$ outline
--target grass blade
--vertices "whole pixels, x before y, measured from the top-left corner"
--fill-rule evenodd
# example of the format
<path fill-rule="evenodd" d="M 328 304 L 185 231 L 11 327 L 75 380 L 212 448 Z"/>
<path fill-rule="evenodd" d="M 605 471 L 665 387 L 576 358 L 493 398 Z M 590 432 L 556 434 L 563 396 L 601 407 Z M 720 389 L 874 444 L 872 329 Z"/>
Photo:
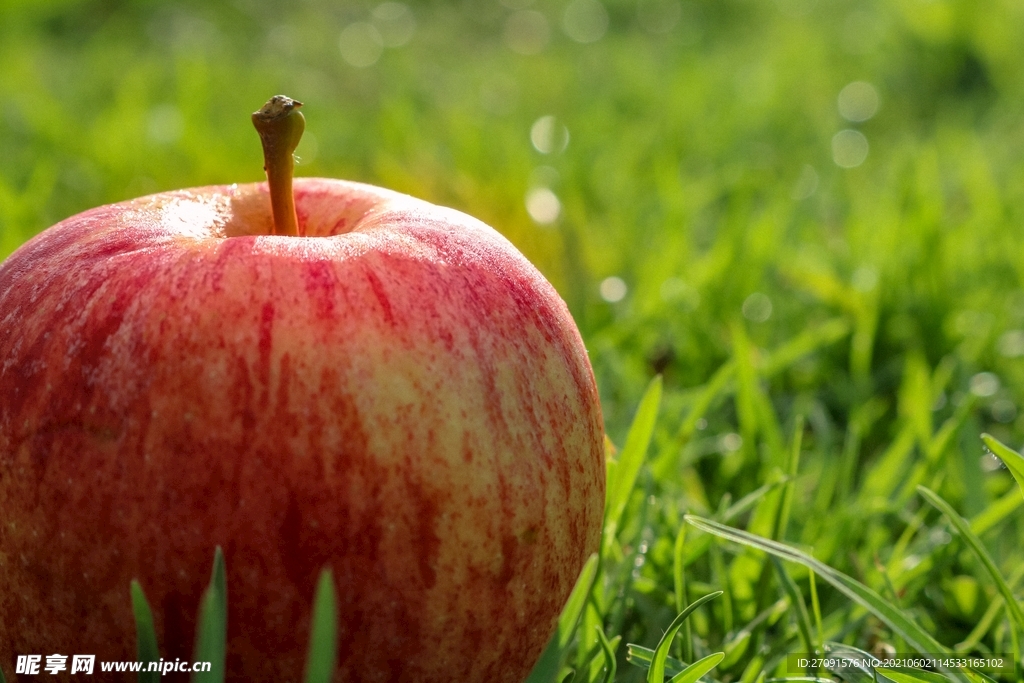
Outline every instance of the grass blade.
<path fill-rule="evenodd" d="M 525 683 L 552 683 L 557 680 L 557 676 L 560 670 L 563 651 L 559 645 L 557 631 L 551 639 L 533 668 Z"/>
<path fill-rule="evenodd" d="M 677 431 L 675 439 L 677 446 L 688 442 L 692 437 L 698 422 L 707 412 L 715 398 L 723 391 L 728 383 L 732 380 L 735 373 L 735 365 L 732 361 L 728 361 L 719 368 L 697 396 L 689 412 Z"/>
<path fill-rule="evenodd" d="M 696 683 L 697 680 L 713 669 L 725 658 L 725 652 L 720 652 L 709 655 L 694 663 L 678 674 L 670 679 L 669 683 Z"/>
<path fill-rule="evenodd" d="M 620 520 L 633 490 L 652 436 L 662 394 L 662 379 L 658 375 L 649 385 L 641 401 L 628 433 L 626 442 L 608 485 L 608 495 L 604 528 L 604 544 L 605 548 L 615 538 Z"/>
<path fill-rule="evenodd" d="M 789 480 L 786 475 L 777 480 L 761 486 L 736 502 L 720 513 L 716 514 L 716 518 L 722 522 L 728 522 L 745 513 L 755 506 L 767 495 L 777 488 L 786 484 Z M 711 549 L 712 542 L 711 537 L 706 535 L 700 535 L 686 544 L 683 566 L 687 566 Z"/>
<path fill-rule="evenodd" d="M 1002 576 L 991 557 L 978 538 L 970 529 L 968 522 L 961 517 L 948 503 L 937 494 L 924 486 L 918 486 L 918 492 L 943 513 L 970 547 L 989 573 L 1003 597 L 1008 607 L 1009 612 L 1019 631 L 1024 631 L 1024 612 L 1006 581 Z"/>
<path fill-rule="evenodd" d="M 615 653 L 618 643 L 622 637 L 616 637 L 614 645 L 608 639 L 602 628 L 597 628 L 596 631 L 605 658 L 607 671 L 606 675 L 604 679 L 605 683 L 614 683 L 617 671 L 617 663 Z"/>
<path fill-rule="evenodd" d="M 306 683 L 330 683 L 335 668 L 337 649 L 337 615 L 335 591 L 331 569 L 324 569 L 320 576 L 314 601 L 309 649 L 305 679 Z"/>
<path fill-rule="evenodd" d="M 810 618 L 803 596 L 782 563 L 778 558 L 773 556 L 772 561 L 774 568 L 786 593 L 797 611 L 797 621 L 798 629 L 806 651 L 811 653 L 816 650 L 815 643 L 812 636 L 812 630 Z"/>
<path fill-rule="evenodd" d="M 796 417 L 788 465 L 786 472 L 788 479 L 784 486 L 773 536 L 774 540 L 784 540 L 790 517 L 795 486 L 794 479 L 798 473 L 804 426 L 804 418 L 802 414 Z"/>
<path fill-rule="evenodd" d="M 560 616 L 557 629 L 526 680 L 526 683 L 551 683 L 556 681 L 561 667 L 562 656 L 571 639 L 584 608 L 595 579 L 598 567 L 598 555 L 595 553 L 590 556 L 581 573 Z"/>
<path fill-rule="evenodd" d="M 816 586 L 815 572 L 813 570 L 809 572 L 809 583 L 812 605 L 812 610 L 814 614 L 815 622 L 815 629 L 816 637 L 814 643 L 820 643 L 822 639 L 823 627 L 821 609 Z"/>
<path fill-rule="evenodd" d="M 887 500 L 896 489 L 901 479 L 902 474 L 911 458 L 916 440 L 916 433 L 911 422 L 907 421 L 895 438 L 867 473 L 858 495 L 860 505 L 866 505 L 873 500 Z"/>
<path fill-rule="evenodd" d="M 966 652 L 977 647 L 982 638 L 989 632 L 1004 606 L 1005 602 L 1002 596 L 995 596 L 984 614 L 966 638 L 955 646 L 956 652 Z M 1012 591 L 1024 575 L 1024 566 L 1021 566 L 1006 580 Z"/>
<path fill-rule="evenodd" d="M 585 564 L 562 613 L 559 618 L 558 627 L 558 639 L 560 647 L 564 648 L 568 646 L 584 608 L 595 579 L 598 567 L 598 557 L 596 553 L 591 555 Z"/>
<path fill-rule="evenodd" d="M 1011 489 L 998 500 L 990 504 L 982 511 L 970 519 L 970 529 L 979 536 L 1008 518 L 1024 504 L 1024 497 Z"/>
<path fill-rule="evenodd" d="M 771 377 L 823 346 L 829 345 L 848 335 L 850 331 L 850 324 L 844 318 L 836 318 L 800 333 L 792 339 L 784 343 L 762 359 L 759 369 L 761 377 Z M 675 441 L 677 446 L 689 441 L 695 431 L 698 421 L 704 416 L 714 400 L 721 394 L 729 391 L 729 384 L 735 378 L 736 365 L 733 359 L 720 366 L 711 379 L 700 389 L 689 412 L 676 432 Z"/>
<path fill-rule="evenodd" d="M 155 632 L 152 614 L 148 601 L 141 586 L 138 581 L 132 580 L 130 588 L 133 611 L 136 625 L 137 641 L 137 660 L 147 666 L 149 662 L 158 662 L 160 658 L 157 640 Z M 138 683 L 158 683 L 160 676 L 160 671 L 153 671 L 141 670 L 138 675 Z"/>
<path fill-rule="evenodd" d="M 989 434 L 986 433 L 981 435 L 983 442 L 993 454 L 1000 458 L 1010 471 L 1021 490 L 1022 495 L 1024 495 L 1024 456 L 1003 444 Z"/>
<path fill-rule="evenodd" d="M 933 461 L 937 460 L 947 448 L 952 439 L 958 432 L 972 411 L 976 400 L 975 395 L 969 394 L 967 398 L 957 407 L 955 413 L 944 422 L 929 442 L 925 451 L 926 459 Z"/>
<path fill-rule="evenodd" d="M 760 374 L 764 377 L 770 377 L 789 367 L 802 358 L 813 353 L 822 347 L 830 345 L 847 336 L 851 330 L 849 322 L 844 318 L 835 318 L 809 328 L 774 349 L 765 359 L 760 368 Z"/>
<path fill-rule="evenodd" d="M 683 548 L 684 549 L 687 525 L 681 525 L 676 537 L 673 548 L 673 582 L 675 602 L 677 613 L 682 611 L 687 607 L 685 573 Z"/>
<path fill-rule="evenodd" d="M 948 679 L 940 674 L 919 669 L 905 668 L 894 668 L 876 667 L 875 670 L 896 683 L 947 683 Z"/>
<path fill-rule="evenodd" d="M 635 644 L 627 644 L 627 661 L 634 666 L 644 669 L 649 669 L 653 660 L 654 654 L 654 650 Z M 670 656 L 665 659 L 665 672 L 668 676 L 677 674 L 685 669 L 688 664 Z"/>
<path fill-rule="evenodd" d="M 871 667 L 866 663 L 875 659 L 872 655 L 858 648 L 845 644 L 833 642 L 828 642 L 823 645 L 823 650 L 827 655 L 825 663 L 825 667 L 834 675 L 849 683 L 879 683 Z"/>
<path fill-rule="evenodd" d="M 682 612 L 687 606 L 687 595 L 683 549 L 684 549 L 687 525 L 683 524 L 680 528 L 675 540 L 673 556 L 673 578 L 676 612 Z M 684 641 L 682 655 L 686 661 L 693 661 L 693 654 L 692 631 L 689 620 L 684 624 Z"/>
<path fill-rule="evenodd" d="M 738 543 L 764 551 L 783 559 L 801 564 L 815 572 L 849 598 L 869 611 L 903 637 L 910 646 L 920 653 L 945 653 L 949 651 L 900 610 L 865 585 L 806 554 L 785 544 L 767 539 L 693 515 L 686 515 L 685 520 L 700 529 Z M 957 680 L 966 681 L 965 677 L 959 672 L 950 672 Z"/>
<path fill-rule="evenodd" d="M 678 614 L 664 634 L 656 647 L 646 679 L 648 683 L 663 683 L 665 675 L 665 663 L 673 639 L 688 617 L 700 606 L 721 595 L 723 591 L 716 591 L 702 597 L 695 601 L 684 610 Z"/>
<path fill-rule="evenodd" d="M 222 549 L 218 546 L 215 551 L 215 555 L 210 583 L 205 592 L 201 601 L 198 623 L 194 660 L 200 662 L 211 662 L 211 670 L 207 672 L 196 672 L 192 679 L 193 683 L 223 683 L 225 672 L 226 638 L 227 628 L 227 606 L 226 573 Z"/>
<path fill-rule="evenodd" d="M 770 482 L 759 487 L 736 502 L 727 508 L 720 516 L 723 521 L 727 521 L 743 514 L 760 502 L 768 494 L 774 490 L 789 483 L 791 478 L 787 475 L 783 475 L 779 479 Z"/>

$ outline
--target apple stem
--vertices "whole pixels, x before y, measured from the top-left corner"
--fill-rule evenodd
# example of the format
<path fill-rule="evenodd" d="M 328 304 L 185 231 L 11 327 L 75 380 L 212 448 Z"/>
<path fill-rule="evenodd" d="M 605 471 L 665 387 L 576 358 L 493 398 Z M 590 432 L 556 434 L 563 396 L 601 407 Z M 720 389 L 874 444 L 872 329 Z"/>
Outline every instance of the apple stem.
<path fill-rule="evenodd" d="M 304 131 L 305 123 L 303 115 L 298 111 L 303 103 L 282 95 L 275 95 L 260 110 L 252 114 L 252 121 L 261 139 L 264 153 L 264 169 L 267 175 L 273 216 L 274 234 L 297 236 L 299 232 L 292 188 L 294 166 L 293 153 Z"/>

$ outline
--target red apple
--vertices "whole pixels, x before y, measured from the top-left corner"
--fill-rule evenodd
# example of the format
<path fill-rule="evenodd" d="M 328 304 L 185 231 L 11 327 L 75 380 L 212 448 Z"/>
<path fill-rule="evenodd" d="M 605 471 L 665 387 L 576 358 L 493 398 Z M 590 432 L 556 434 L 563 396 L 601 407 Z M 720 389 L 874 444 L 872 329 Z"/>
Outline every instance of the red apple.
<path fill-rule="evenodd" d="M 228 570 L 228 680 L 296 681 L 303 675 L 313 591 L 321 568 L 331 566 L 339 595 L 338 681 L 522 681 L 538 657 L 584 561 L 597 548 L 604 500 L 603 427 L 592 371 L 581 339 L 565 304 L 538 271 L 500 234 L 464 214 L 371 186 L 334 180 L 297 179 L 294 196 L 299 236 L 275 235 L 267 184 L 209 187 L 165 193 L 87 211 L 55 225 L 21 247 L 0 268 L 0 660 L 8 668 L 17 654 L 96 654 L 98 660 L 134 660 L 135 639 L 128 587 L 137 578 L 150 598 L 164 658 L 191 659 L 197 608 L 215 545 L 223 546 Z"/>

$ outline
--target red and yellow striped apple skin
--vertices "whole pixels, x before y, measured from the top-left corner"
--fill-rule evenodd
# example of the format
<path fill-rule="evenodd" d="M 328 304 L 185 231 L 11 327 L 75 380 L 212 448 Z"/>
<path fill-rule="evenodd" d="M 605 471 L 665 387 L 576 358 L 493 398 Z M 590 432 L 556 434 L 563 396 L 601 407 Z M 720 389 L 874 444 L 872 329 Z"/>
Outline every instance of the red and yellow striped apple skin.
<path fill-rule="evenodd" d="M 150 599 L 164 658 L 191 658 L 197 608 L 216 545 L 224 549 L 228 571 L 228 680 L 297 681 L 302 678 L 317 573 L 327 565 L 335 572 L 339 614 L 339 681 L 522 681 L 537 658 L 587 556 L 598 547 L 604 498 L 603 425 L 593 375 L 581 338 L 565 305 L 547 281 L 499 233 L 460 213 L 370 186 L 322 179 L 299 179 L 294 186 L 302 238 L 267 235 L 269 208 L 265 185 L 209 187 L 157 195 L 92 210 L 66 220 L 25 243 L 0 269 L 0 662 L 28 653 L 96 654 L 99 659 L 132 659 L 136 650 L 128 584 L 138 578 Z"/>

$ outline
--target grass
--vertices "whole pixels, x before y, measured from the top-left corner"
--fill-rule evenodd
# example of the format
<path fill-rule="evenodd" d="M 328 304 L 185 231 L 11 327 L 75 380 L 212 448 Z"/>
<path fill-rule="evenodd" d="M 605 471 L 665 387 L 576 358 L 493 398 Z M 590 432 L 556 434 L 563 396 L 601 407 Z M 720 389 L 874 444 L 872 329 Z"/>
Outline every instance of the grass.
<path fill-rule="evenodd" d="M 52 222 L 95 205 L 170 188 L 261 179 L 261 152 L 247 115 L 279 91 L 306 102 L 307 129 L 297 174 L 345 177 L 395 188 L 474 214 L 504 232 L 552 280 L 570 306 L 591 353 L 611 441 L 622 448 L 610 468 L 608 524 L 594 581 L 571 627 L 560 630 L 557 667 L 575 670 L 575 681 L 644 681 L 643 653 L 652 654 L 675 616 L 707 594 L 724 593 L 688 615 L 671 647 L 664 670 L 725 653 L 703 680 L 748 682 L 801 675 L 786 670 L 784 654 L 830 643 L 872 652 L 912 652 L 925 635 L 950 651 L 1015 655 L 1019 667 L 999 680 L 1020 680 L 1020 629 L 1005 595 L 1020 596 L 1024 515 L 1013 477 L 981 442 L 1024 445 L 1024 125 L 1024 84 L 1017 47 L 1024 42 L 1024 9 L 1009 0 L 866 1 L 606 0 L 607 32 L 584 44 L 562 1 L 518 2 L 545 18 L 549 40 L 533 55 L 517 11 L 496 2 L 421 1 L 408 5 L 416 27 L 406 45 L 383 48 L 375 64 L 359 69 L 345 61 L 338 38 L 352 23 L 372 21 L 396 44 L 403 29 L 372 3 L 137 2 L 110 0 L 7 0 L 0 13 L 0 256 Z M 872 83 L 880 103 L 876 114 L 860 122 L 841 115 L 839 94 L 855 80 Z M 539 187 L 551 191 L 561 209 L 552 223 L 532 219 L 526 201 Z M 859 140 L 868 141 L 867 158 L 852 167 L 842 141 Z"/>

